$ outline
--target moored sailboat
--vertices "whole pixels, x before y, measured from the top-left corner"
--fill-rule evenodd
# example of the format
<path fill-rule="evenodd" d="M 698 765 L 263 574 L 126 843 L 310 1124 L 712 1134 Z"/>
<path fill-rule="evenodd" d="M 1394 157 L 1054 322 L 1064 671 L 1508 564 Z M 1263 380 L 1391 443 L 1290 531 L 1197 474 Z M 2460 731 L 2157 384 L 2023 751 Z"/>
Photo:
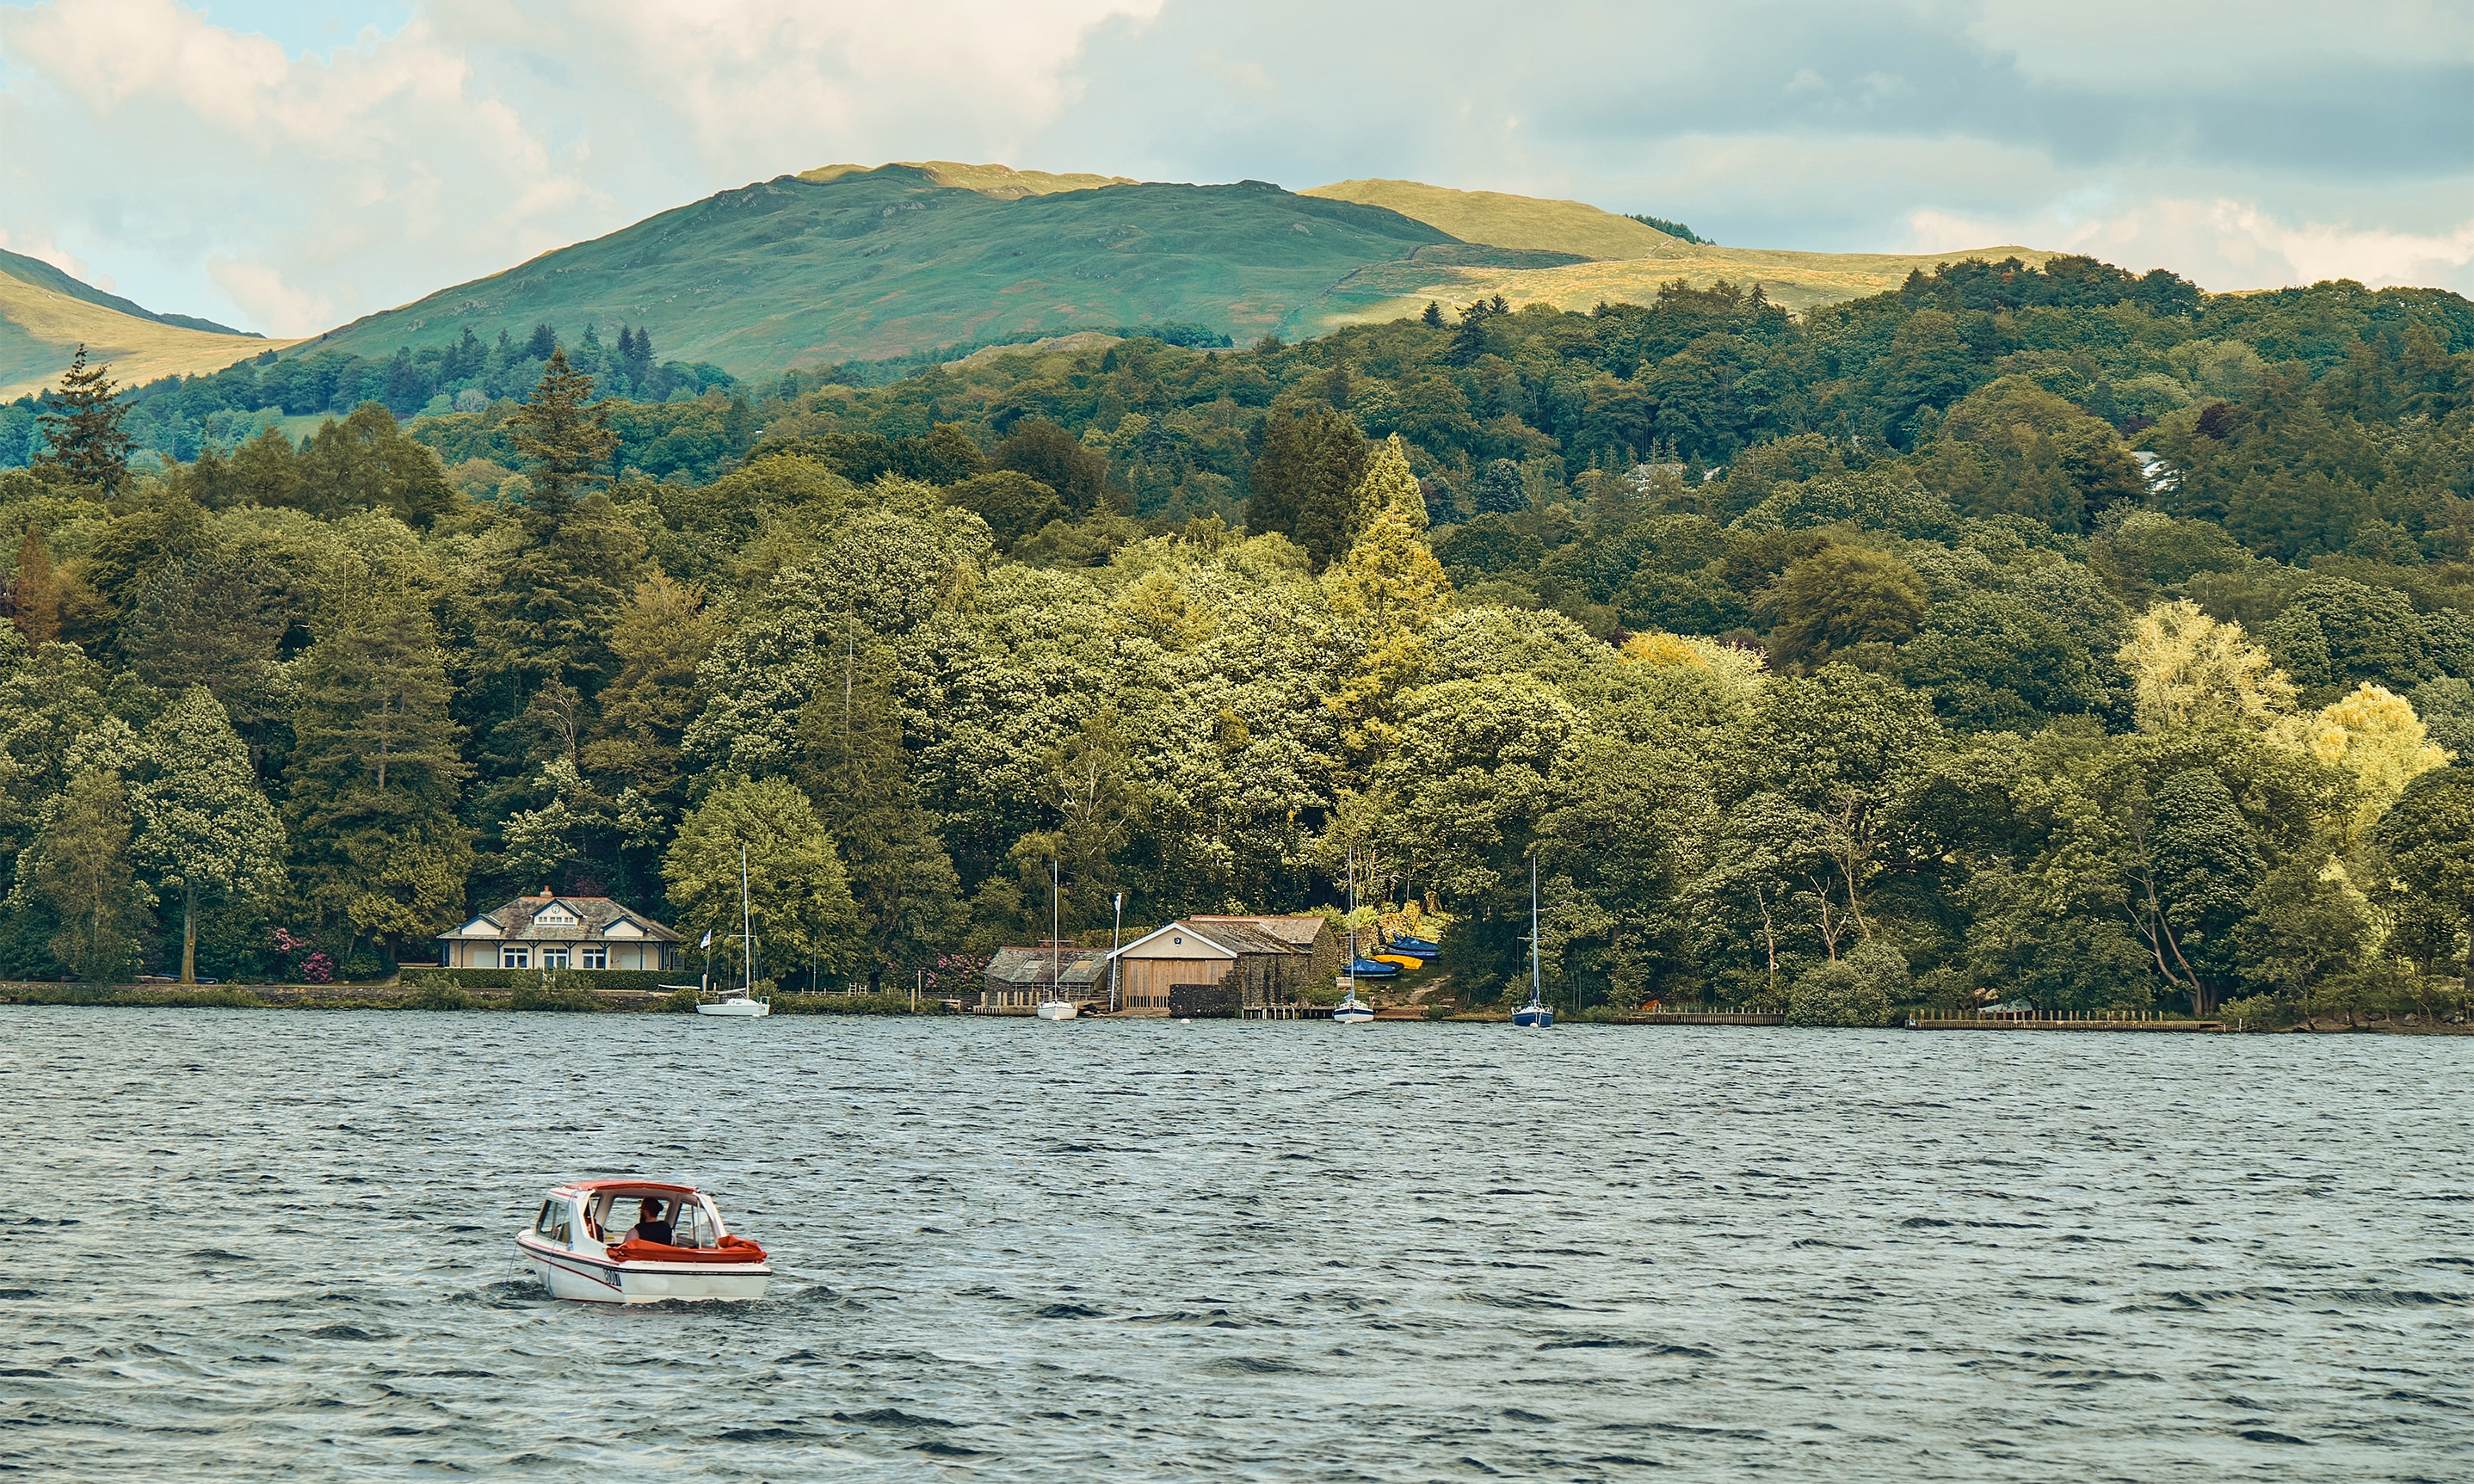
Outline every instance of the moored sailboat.
<path fill-rule="evenodd" d="M 1375 1017 L 1373 1007 L 1358 998 L 1355 985 L 1362 972 L 1378 976 L 1398 971 L 1390 966 L 1371 963 L 1359 958 L 1356 948 L 1356 927 L 1352 924 L 1347 931 L 1348 969 L 1344 982 L 1347 992 L 1344 1001 L 1334 1009 L 1331 1018 L 1341 1024 L 1360 1024 L 1371 1022 Z M 1349 915 L 1353 919 L 1356 908 L 1355 878 L 1355 856 L 1352 850 L 1348 862 Z"/>
<path fill-rule="evenodd" d="M 1035 1012 L 1037 1018 L 1054 1021 L 1070 1020 L 1078 1017 L 1079 1009 L 1076 1003 L 1064 997 L 1061 983 L 1060 905 L 1060 861 L 1052 859 L 1052 933 L 1050 943 L 1052 957 L 1051 991 L 1050 997 L 1038 1005 Z"/>
<path fill-rule="evenodd" d="M 745 848 L 743 843 L 740 848 L 742 874 L 742 985 L 718 1001 L 707 1002 L 700 999 L 696 1009 L 698 1015 L 736 1017 L 760 1017 L 770 1016 L 770 1003 L 754 999 L 752 993 L 752 914 L 749 901 L 748 875 Z"/>
<path fill-rule="evenodd" d="M 1532 994 L 1528 1003 L 1513 1011 L 1511 1021 L 1514 1026 L 1523 1028 L 1550 1028 L 1554 1023 L 1554 1012 L 1542 1002 L 1539 942 L 1538 870 L 1537 854 L 1531 854 L 1532 874 L 1532 931 L 1529 936 L 1532 951 Z"/>

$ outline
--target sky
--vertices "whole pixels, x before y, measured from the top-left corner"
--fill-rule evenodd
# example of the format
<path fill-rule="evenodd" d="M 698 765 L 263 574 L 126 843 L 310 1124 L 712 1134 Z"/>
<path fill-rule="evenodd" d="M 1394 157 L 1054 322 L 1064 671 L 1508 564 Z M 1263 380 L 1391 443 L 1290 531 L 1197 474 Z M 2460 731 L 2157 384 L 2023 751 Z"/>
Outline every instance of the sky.
<path fill-rule="evenodd" d="M 1184 181 L 1270 180 L 1294 189 L 1369 176 L 1564 198 L 1681 221 L 1729 246 L 1939 253 L 2003 243 L 2087 252 L 2136 271 L 2168 266 L 2217 291 L 2344 278 L 2474 290 L 2474 0 L 2258 0 L 2242 8 L 2167 0 L 1522 1 L 1251 0 L 0 0 L 0 247 L 40 257 L 143 304 L 278 335 L 305 335 L 743 183 L 836 162 L 940 158 Z"/>

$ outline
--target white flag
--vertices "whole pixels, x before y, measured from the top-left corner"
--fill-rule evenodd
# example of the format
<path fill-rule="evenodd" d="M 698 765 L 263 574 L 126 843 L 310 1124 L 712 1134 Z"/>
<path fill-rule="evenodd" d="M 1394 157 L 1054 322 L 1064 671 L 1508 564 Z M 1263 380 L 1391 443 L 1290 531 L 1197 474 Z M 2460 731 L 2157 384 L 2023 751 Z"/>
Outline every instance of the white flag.
<path fill-rule="evenodd" d="M 713 941 L 713 933 L 709 928 L 704 934 L 699 945 L 700 948 L 709 948 Z"/>

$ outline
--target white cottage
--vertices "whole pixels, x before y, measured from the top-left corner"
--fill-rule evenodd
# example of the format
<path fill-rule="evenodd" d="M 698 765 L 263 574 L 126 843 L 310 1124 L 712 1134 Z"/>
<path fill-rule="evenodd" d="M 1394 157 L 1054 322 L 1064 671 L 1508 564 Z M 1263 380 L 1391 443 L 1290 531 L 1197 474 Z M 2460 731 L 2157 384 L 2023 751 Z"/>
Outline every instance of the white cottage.
<path fill-rule="evenodd" d="M 667 926 L 603 897 L 554 896 L 546 890 L 541 896 L 521 898 L 438 936 L 441 968 L 667 970 L 680 965 L 681 938 Z"/>

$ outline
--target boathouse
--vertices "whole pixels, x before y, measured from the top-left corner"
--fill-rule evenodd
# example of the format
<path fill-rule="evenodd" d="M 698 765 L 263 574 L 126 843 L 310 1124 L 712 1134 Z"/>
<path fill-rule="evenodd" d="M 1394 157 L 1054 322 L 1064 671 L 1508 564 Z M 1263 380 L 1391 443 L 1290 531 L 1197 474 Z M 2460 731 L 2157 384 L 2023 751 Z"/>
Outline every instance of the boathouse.
<path fill-rule="evenodd" d="M 1340 972 L 1343 944 L 1327 918 L 1316 915 L 1249 916 L 1195 916 L 1184 920 L 1207 931 L 1216 924 L 1232 924 L 1252 928 L 1281 942 L 1308 957 L 1308 980 L 1319 981 Z"/>
<path fill-rule="evenodd" d="M 1083 1008 L 1105 1008 L 1108 993 L 1106 950 L 1066 946 L 1038 945 L 999 947 L 985 969 L 980 1010 L 990 1014 L 1031 1013 L 1041 1002 L 1061 998 Z"/>
<path fill-rule="evenodd" d="M 681 939 L 670 927 L 604 897 L 556 896 L 545 889 L 539 896 L 520 898 L 438 936 L 441 968 L 661 970 L 680 967 Z"/>
<path fill-rule="evenodd" d="M 1185 1017 L 1271 1016 L 1290 1012 L 1302 1003 L 1303 991 L 1313 978 L 1311 956 L 1244 919 L 1175 921 L 1126 945 L 1117 953 L 1120 1005 L 1126 1015 Z"/>

